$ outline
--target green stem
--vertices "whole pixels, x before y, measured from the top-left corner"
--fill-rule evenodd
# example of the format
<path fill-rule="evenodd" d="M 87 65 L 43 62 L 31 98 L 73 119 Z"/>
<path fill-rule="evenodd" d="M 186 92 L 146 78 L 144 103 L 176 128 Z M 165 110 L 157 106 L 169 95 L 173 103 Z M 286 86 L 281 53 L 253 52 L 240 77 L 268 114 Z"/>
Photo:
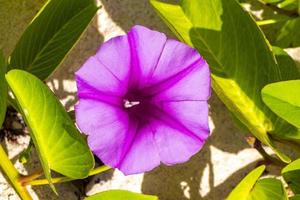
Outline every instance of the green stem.
<path fill-rule="evenodd" d="M 267 19 L 269 20 L 264 20 L 256 21 L 257 25 L 261 26 L 274 24 L 277 23 L 286 21 L 289 19 L 279 19 L 281 20 L 275 19 Z"/>
<path fill-rule="evenodd" d="M 8 180 L 12 185 L 19 196 L 22 200 L 32 200 L 32 198 L 25 187 L 23 187 L 19 181 L 18 182 L 20 175 L 19 173 L 16 169 L 10 160 L 7 156 L 1 144 L 0 146 L 0 166 L 8 179 Z"/>
<path fill-rule="evenodd" d="M 29 185 L 34 186 L 41 185 L 45 185 L 49 184 L 48 180 L 46 179 L 41 179 L 37 180 L 32 180 L 27 182 L 23 181 L 23 185 Z M 93 176 L 93 175 L 101 173 L 110 169 L 112 169 L 108 166 L 101 166 L 99 167 L 94 169 L 89 172 L 88 176 Z M 77 180 L 67 177 L 59 177 L 55 178 L 52 178 L 52 183 L 61 183 L 70 181 L 75 180 Z"/>

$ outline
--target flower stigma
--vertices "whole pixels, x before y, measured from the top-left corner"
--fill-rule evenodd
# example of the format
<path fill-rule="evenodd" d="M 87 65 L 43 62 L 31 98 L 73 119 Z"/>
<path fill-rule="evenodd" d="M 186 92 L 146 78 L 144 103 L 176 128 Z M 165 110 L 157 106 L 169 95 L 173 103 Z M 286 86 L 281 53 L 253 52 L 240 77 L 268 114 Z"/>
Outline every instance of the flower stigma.
<path fill-rule="evenodd" d="M 123 103 L 124 108 L 131 108 L 132 107 L 140 104 L 140 101 L 130 101 L 127 99 L 125 99 L 123 100 L 124 104 Z"/>

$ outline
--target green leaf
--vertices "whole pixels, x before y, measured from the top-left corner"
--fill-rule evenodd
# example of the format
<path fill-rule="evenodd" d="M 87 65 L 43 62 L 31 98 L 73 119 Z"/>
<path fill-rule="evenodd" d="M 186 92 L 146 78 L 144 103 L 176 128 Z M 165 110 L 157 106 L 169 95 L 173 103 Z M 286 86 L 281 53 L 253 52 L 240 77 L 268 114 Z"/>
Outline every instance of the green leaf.
<path fill-rule="evenodd" d="M 299 77 L 299 72 L 296 65 L 295 61 L 282 49 L 279 47 L 274 46 L 273 45 L 272 50 L 276 58 L 278 64 L 280 68 L 282 76 L 284 77 L 288 77 L 291 79 L 298 79 Z"/>
<path fill-rule="evenodd" d="M 300 159 L 294 161 L 284 168 L 283 167 L 282 174 L 285 180 L 295 194 L 300 194 Z"/>
<path fill-rule="evenodd" d="M 289 73 L 291 78 L 292 79 L 298 79 L 298 70 L 294 61 L 285 51 L 278 47 L 273 47 L 273 51 L 275 55 L 279 66 L 280 66 L 283 76 L 287 76 L 284 74 Z M 286 126 L 282 126 L 282 130 L 277 132 L 274 136 L 279 138 L 280 139 L 285 139 L 289 140 L 292 139 L 300 141 L 300 133 L 298 129 L 294 127 L 287 128 Z M 262 93 L 262 97 L 264 101 L 264 96 Z M 268 106 L 269 106 L 267 102 L 265 102 Z M 273 108 L 270 109 L 274 111 L 276 110 L 271 109 Z"/>
<path fill-rule="evenodd" d="M 300 92 L 300 80 L 293 80 L 289 81 L 286 81 L 274 83 L 268 85 L 263 88 L 262 92 L 262 96 L 263 100 L 276 114 L 295 126 L 299 128 L 300 128 L 300 100 L 299 96 Z"/>
<path fill-rule="evenodd" d="M 49 76 L 58 66 L 66 55 L 74 45 L 81 35 L 95 14 L 98 8 L 96 6 L 93 0 L 49 0 L 29 25 L 17 44 L 11 56 L 10 69 L 16 68 L 25 70 L 33 74 L 43 80 Z"/>
<path fill-rule="evenodd" d="M 262 174 L 265 169 L 265 166 L 260 166 L 249 173 L 236 187 L 230 194 L 227 199 L 228 200 L 283 200 L 288 200 L 288 198 L 285 190 L 280 180 L 273 178 L 267 178 L 258 180 L 259 178 Z"/>
<path fill-rule="evenodd" d="M 4 120 L 6 112 L 7 104 L 7 93 L 8 95 L 7 88 L 7 84 L 5 79 L 6 67 L 6 61 L 4 56 L 1 50 L 0 53 L 0 129 L 2 126 L 2 124 Z"/>
<path fill-rule="evenodd" d="M 265 170 L 265 166 L 260 166 L 249 173 L 234 189 L 230 194 L 227 199 L 228 200 L 247 200 L 249 194 L 257 181 L 264 171 Z"/>
<path fill-rule="evenodd" d="M 85 178 L 94 165 L 94 159 L 83 137 L 76 128 L 69 116 L 59 101 L 51 91 L 41 80 L 29 73 L 21 70 L 12 70 L 5 76 L 8 84 L 17 100 L 19 108 L 27 124 L 30 128 L 33 141 L 39 155 L 44 172 L 47 179 L 51 184 L 51 178 L 50 169 L 60 173 L 68 177 L 76 179 Z"/>
<path fill-rule="evenodd" d="M 279 118 L 262 102 L 260 92 L 263 87 L 269 83 L 291 79 L 295 75 L 283 72 L 277 64 L 268 42 L 262 32 L 248 13 L 247 14 L 235 0 L 182 0 L 180 5 L 169 4 L 160 2 L 156 0 L 151 0 L 151 3 L 162 18 L 178 37 L 179 39 L 196 48 L 209 64 L 212 72 L 212 85 L 214 90 L 227 107 L 252 133 L 256 137 L 265 144 L 270 146 L 283 161 L 288 162 L 291 160 L 277 149 L 269 136 L 269 133 L 276 134 L 284 129 L 291 131 L 296 131 L 295 128 Z"/>
<path fill-rule="evenodd" d="M 277 36 L 275 44 L 283 48 L 293 47 L 297 47 L 300 46 L 300 17 L 299 17 L 292 19 L 288 20 L 280 30 Z"/>
<path fill-rule="evenodd" d="M 155 196 L 149 195 L 145 195 L 131 192 L 122 190 L 110 190 L 108 191 L 102 192 L 89 197 L 85 198 L 85 200 L 126 200 L 157 200 L 159 199 Z"/>
<path fill-rule="evenodd" d="M 290 196 L 289 200 L 300 200 L 300 195 L 295 195 L 291 197 Z"/>
<path fill-rule="evenodd" d="M 249 133 L 249 131 L 247 127 L 231 112 L 229 112 L 232 120 L 233 120 L 234 124 L 235 124 L 236 128 L 241 129 L 239 130 L 246 132 L 244 133 Z"/>
<path fill-rule="evenodd" d="M 289 10 L 294 10 L 298 9 L 298 0 L 287 0 L 280 2 L 277 6 L 282 9 Z"/>
<path fill-rule="evenodd" d="M 283 185 L 281 181 L 275 178 L 267 178 L 259 180 L 257 182 L 250 193 L 249 198 L 248 196 L 247 200 L 288 200 L 287 194 Z"/>
<path fill-rule="evenodd" d="M 261 0 L 264 2 L 270 4 L 276 4 L 281 2 L 284 0 Z"/>

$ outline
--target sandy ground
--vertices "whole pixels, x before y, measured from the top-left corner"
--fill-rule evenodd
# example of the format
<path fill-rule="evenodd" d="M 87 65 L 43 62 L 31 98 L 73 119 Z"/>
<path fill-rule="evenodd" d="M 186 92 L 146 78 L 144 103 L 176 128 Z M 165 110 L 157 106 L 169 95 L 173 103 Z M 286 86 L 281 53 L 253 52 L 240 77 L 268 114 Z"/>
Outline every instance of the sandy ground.
<path fill-rule="evenodd" d="M 245 142 L 245 134 L 236 128 L 223 104 L 213 93 L 210 102 L 210 118 L 211 136 L 206 143 L 203 149 L 189 161 L 183 164 L 170 167 L 162 166 L 148 173 L 130 176 L 123 176 L 118 170 L 111 170 L 103 174 L 93 177 L 85 190 L 88 195 L 110 189 L 123 189 L 150 194 L 158 195 L 161 200 L 183 200 L 187 199 L 196 200 L 202 199 L 209 200 L 217 200 L 224 199 L 238 182 L 252 169 L 257 165 L 260 155 Z M 151 8 L 147 0 L 101 0 L 102 7 L 92 22 L 76 47 L 70 54 L 60 68 L 51 76 L 47 82 L 50 87 L 61 100 L 67 109 L 71 110 L 76 102 L 76 89 L 74 81 L 74 73 L 89 56 L 93 55 L 101 43 L 114 36 L 122 34 L 127 31 L 135 24 L 140 24 L 164 32 L 170 37 L 174 37 L 169 30 Z M 27 24 L 43 4 L 44 0 L 0 0 L 0 46 L 8 56 Z M 70 183 L 56 185 L 59 196 L 55 196 L 47 186 L 29 188 L 35 199 L 48 200 L 54 199 L 77 200 L 77 189 Z M 23 174 L 31 173 L 39 169 L 39 162 L 35 155 L 30 163 L 24 166 L 17 161 L 17 154 L 28 145 L 29 137 L 21 137 L 14 143 L 6 141 L 3 143 L 15 165 Z M 7 200 L 19 199 L 0 173 L 0 199 Z M 300 59 L 299 50 L 292 49 L 291 53 L 296 59 Z"/>

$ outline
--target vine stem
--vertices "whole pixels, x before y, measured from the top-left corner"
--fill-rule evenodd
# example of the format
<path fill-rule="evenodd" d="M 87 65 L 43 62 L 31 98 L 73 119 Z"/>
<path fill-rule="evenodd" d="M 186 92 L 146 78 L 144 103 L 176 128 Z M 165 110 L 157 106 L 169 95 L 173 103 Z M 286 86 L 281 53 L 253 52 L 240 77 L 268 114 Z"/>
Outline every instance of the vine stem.
<path fill-rule="evenodd" d="M 280 22 L 284 22 L 288 20 L 289 19 L 283 19 L 279 20 L 273 19 L 267 19 L 269 20 L 264 20 L 256 21 L 257 25 L 261 26 L 275 24 Z"/>
<path fill-rule="evenodd" d="M 43 179 L 33 180 L 26 181 L 26 177 L 25 177 L 20 181 L 22 181 L 22 185 L 29 185 L 34 186 L 41 185 L 45 185 L 49 184 L 48 180 L 47 179 Z M 88 176 L 93 176 L 93 175 L 101 173 L 110 169 L 112 168 L 104 165 L 94 169 L 89 172 Z M 52 178 L 52 183 L 61 183 L 70 181 L 75 180 L 77 180 L 72 178 L 66 177 L 59 177 L 55 178 Z"/>
<path fill-rule="evenodd" d="M 8 157 L 1 144 L 0 145 L 0 166 L 2 169 L 8 180 L 14 188 L 17 193 L 21 199 L 26 200 L 32 200 L 32 198 L 26 188 L 22 186 L 22 185 L 19 181 L 20 175 L 19 173 L 14 166 L 11 161 Z"/>
<path fill-rule="evenodd" d="M 278 166 L 283 167 L 287 165 L 287 164 L 276 158 L 269 155 L 264 149 L 261 142 L 257 139 L 255 139 L 255 141 L 253 145 L 253 146 L 263 157 L 267 162 L 274 164 Z"/>

